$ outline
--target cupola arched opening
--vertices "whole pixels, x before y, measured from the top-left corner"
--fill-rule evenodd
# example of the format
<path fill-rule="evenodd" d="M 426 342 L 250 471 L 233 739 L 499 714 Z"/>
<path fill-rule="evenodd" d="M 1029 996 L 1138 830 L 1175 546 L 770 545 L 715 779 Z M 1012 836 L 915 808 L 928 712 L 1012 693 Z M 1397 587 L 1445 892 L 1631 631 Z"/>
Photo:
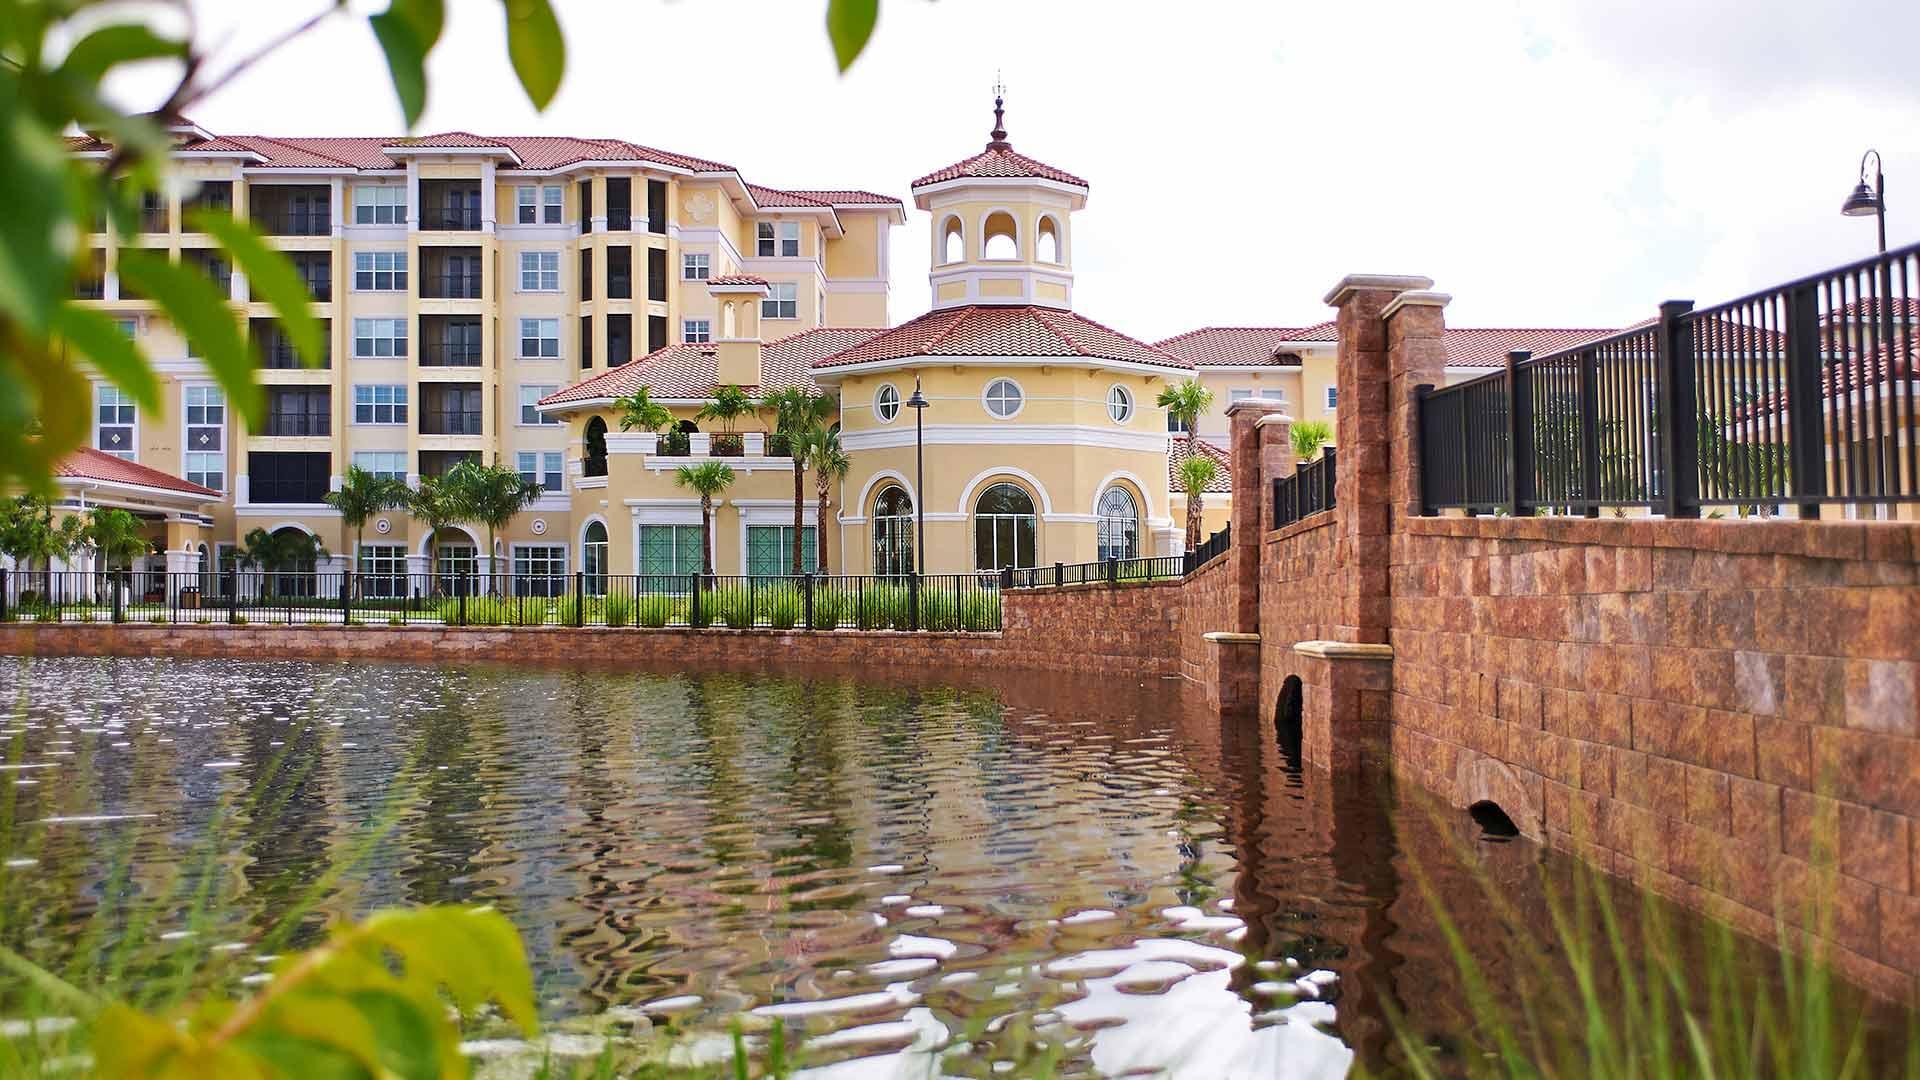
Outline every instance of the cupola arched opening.
<path fill-rule="evenodd" d="M 1020 256 L 1017 224 L 1012 215 L 1004 211 L 995 211 L 987 216 L 983 224 L 983 258 L 991 260 L 1017 260 Z"/>
<path fill-rule="evenodd" d="M 962 221 L 956 216 L 949 216 L 941 226 L 941 264 L 959 263 L 965 260 L 965 250 Z"/>
<path fill-rule="evenodd" d="M 1049 214 L 1041 218 L 1038 224 L 1035 251 L 1036 261 L 1057 264 L 1062 263 L 1058 222 Z"/>

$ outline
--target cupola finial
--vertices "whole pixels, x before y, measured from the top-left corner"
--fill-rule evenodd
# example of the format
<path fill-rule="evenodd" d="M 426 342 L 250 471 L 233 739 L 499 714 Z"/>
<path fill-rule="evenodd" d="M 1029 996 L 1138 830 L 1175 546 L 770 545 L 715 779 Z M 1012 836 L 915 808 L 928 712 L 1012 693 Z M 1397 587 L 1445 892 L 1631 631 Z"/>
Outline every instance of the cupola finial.
<path fill-rule="evenodd" d="M 987 149 L 1010 149 L 1010 144 L 1007 140 L 1007 132 L 1004 127 L 1004 103 L 1005 85 L 997 71 L 994 88 L 995 98 L 995 123 L 990 135 L 990 141 L 987 145 Z"/>

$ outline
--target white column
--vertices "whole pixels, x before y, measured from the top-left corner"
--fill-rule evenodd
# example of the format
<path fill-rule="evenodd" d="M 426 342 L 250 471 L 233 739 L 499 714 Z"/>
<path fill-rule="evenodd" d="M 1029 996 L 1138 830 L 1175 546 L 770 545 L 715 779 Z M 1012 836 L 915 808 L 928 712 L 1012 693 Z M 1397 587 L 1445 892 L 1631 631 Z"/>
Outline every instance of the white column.
<path fill-rule="evenodd" d="M 766 434 L 759 432 L 748 432 L 743 435 L 744 447 L 744 455 L 750 457 L 765 457 Z"/>

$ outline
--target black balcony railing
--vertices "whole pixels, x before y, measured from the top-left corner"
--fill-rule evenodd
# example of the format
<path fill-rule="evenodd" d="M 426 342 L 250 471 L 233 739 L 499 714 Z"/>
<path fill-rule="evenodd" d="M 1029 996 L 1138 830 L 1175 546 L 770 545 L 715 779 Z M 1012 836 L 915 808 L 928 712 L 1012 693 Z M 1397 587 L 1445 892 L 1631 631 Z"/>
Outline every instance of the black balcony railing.
<path fill-rule="evenodd" d="M 1114 584 L 1125 582 L 1178 579 L 1188 572 L 1186 556 L 1170 556 L 1121 559 L 1116 558 L 1084 563 L 1057 563 L 1047 566 L 1024 568 L 1004 568 L 998 572 L 1001 589 L 1015 589 L 1103 583 Z"/>
<path fill-rule="evenodd" d="M 481 299 L 481 274 L 475 273 L 454 273 L 426 274 L 421 277 L 421 298 L 446 299 Z"/>
<path fill-rule="evenodd" d="M 482 362 L 483 352 L 480 344 L 473 342 L 429 342 L 422 345 L 421 366 L 452 367 L 479 367 Z"/>
<path fill-rule="evenodd" d="M 74 293 L 76 299 L 85 300 L 103 300 L 105 295 L 104 280 L 100 278 L 82 278 L 76 281 Z"/>
<path fill-rule="evenodd" d="M 420 433 L 431 435 L 482 435 L 482 412 L 478 410 L 457 410 L 422 408 Z"/>
<path fill-rule="evenodd" d="M 1231 543 L 1231 522 L 1202 542 L 1195 550 L 1186 554 L 1186 573 L 1192 573 L 1228 551 Z"/>
<path fill-rule="evenodd" d="M 291 207 L 285 208 L 257 207 L 252 210 L 250 216 L 255 226 L 268 235 L 283 236 L 329 236 L 332 228 L 331 211 L 327 206 L 314 207 Z"/>
<path fill-rule="evenodd" d="M 1670 517 L 1700 517 L 1703 508 L 1767 515 L 1791 509 L 1810 519 L 1826 504 L 1870 505 L 1920 501 L 1920 446 L 1916 442 L 1916 359 L 1920 359 L 1920 244 L 1704 309 L 1680 301 L 1664 305 L 1657 319 L 1628 331 L 1542 357 L 1513 353 L 1502 371 L 1442 389 L 1422 388 L 1419 404 L 1421 501 L 1426 512 L 1599 514 L 1605 508 L 1642 508 Z"/>
<path fill-rule="evenodd" d="M 420 228 L 424 230 L 447 231 L 467 231 L 478 230 L 481 226 L 481 213 L 478 207 L 428 207 L 420 209 Z"/>
<path fill-rule="evenodd" d="M 1328 447 L 1319 459 L 1298 465 L 1293 475 L 1273 480 L 1274 511 L 1273 527 L 1278 528 L 1294 523 L 1312 514 L 1331 509 L 1335 506 L 1336 449 Z"/>
<path fill-rule="evenodd" d="M 261 435 L 282 437 L 295 436 L 325 436 L 331 433 L 330 416 L 324 413 L 293 412 L 289 413 L 269 413 Z"/>

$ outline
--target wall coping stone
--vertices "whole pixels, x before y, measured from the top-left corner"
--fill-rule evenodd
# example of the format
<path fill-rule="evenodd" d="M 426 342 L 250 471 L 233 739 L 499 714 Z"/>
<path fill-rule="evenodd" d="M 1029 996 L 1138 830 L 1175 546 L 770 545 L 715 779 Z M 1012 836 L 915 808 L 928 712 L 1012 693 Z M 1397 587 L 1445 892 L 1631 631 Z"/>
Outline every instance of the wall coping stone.
<path fill-rule="evenodd" d="M 1323 528 L 1330 528 L 1336 524 L 1335 516 L 1338 507 L 1312 513 L 1282 528 L 1269 530 L 1264 537 L 1265 543 L 1271 544 L 1285 541 L 1301 534 Z"/>
<path fill-rule="evenodd" d="M 1256 427 L 1276 426 L 1282 424 L 1293 424 L 1294 418 L 1284 413 L 1270 413 L 1255 420 Z M 1237 405 L 1241 403 L 1233 403 Z"/>
<path fill-rule="evenodd" d="M 1366 274 L 1346 274 L 1325 296 L 1323 302 L 1329 306 L 1339 306 L 1349 293 L 1364 290 L 1385 290 L 1399 292 L 1430 289 L 1434 283 L 1432 278 L 1415 275 Z"/>
<path fill-rule="evenodd" d="M 1381 319 L 1389 319 L 1403 307 L 1417 306 L 1446 307 L 1452 299 L 1452 295 L 1420 289 L 1399 293 L 1383 310 Z"/>
<path fill-rule="evenodd" d="M 1237 644 L 1258 643 L 1262 640 L 1260 633 L 1242 633 L 1223 631 L 1205 632 L 1202 637 L 1205 641 L 1227 644 Z"/>
<path fill-rule="evenodd" d="M 1300 641 L 1294 645 L 1294 650 L 1303 655 L 1325 659 L 1354 659 L 1391 660 L 1395 654 L 1392 645 L 1344 642 L 1327 640 Z"/>
<path fill-rule="evenodd" d="M 1224 415 L 1231 416 L 1243 412 L 1259 412 L 1269 414 L 1278 414 L 1284 412 L 1286 406 L 1284 402 L 1263 398 L 1245 398 L 1229 403 L 1224 411 Z"/>
<path fill-rule="evenodd" d="M 1809 521 L 1783 519 L 1685 520 L 1658 518 L 1594 519 L 1563 517 L 1439 517 L 1407 517 L 1400 528 L 1407 535 L 1699 550 L 1727 554 L 1783 554 L 1846 560 L 1911 561 L 1920 550 L 1920 525 L 1905 522 Z"/>

